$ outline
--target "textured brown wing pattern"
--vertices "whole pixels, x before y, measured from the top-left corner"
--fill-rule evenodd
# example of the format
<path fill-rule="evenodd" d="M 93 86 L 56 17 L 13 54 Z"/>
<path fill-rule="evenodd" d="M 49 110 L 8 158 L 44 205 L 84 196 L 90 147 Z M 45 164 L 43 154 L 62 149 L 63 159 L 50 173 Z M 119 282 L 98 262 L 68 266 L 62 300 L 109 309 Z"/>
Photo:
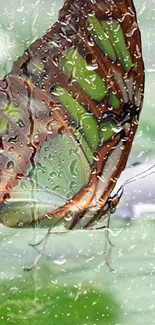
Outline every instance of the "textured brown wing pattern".
<path fill-rule="evenodd" d="M 59 223 L 64 222 L 66 227 L 70 229 L 77 227 L 90 228 L 101 215 L 100 210 L 104 213 L 109 207 L 108 202 L 111 193 L 121 172 L 124 168 L 129 154 L 138 123 L 139 116 L 142 105 L 144 88 L 143 62 L 141 52 L 140 34 L 137 24 L 135 10 L 132 1 L 85 0 L 77 0 L 73 1 L 67 0 L 60 12 L 59 21 L 43 37 L 32 44 L 14 64 L 12 70 L 1 83 L 1 94 L 9 99 L 14 105 L 20 108 L 25 127 L 20 134 L 20 141 L 24 146 L 24 150 L 19 152 L 22 159 L 13 169 L 11 177 L 8 171 L 4 169 L 8 161 L 8 144 L 6 134 L 3 140 L 3 148 L 5 142 L 5 155 L 2 159 L 1 167 L 2 181 L 1 200 L 4 201 L 20 177 L 26 177 L 27 166 L 38 149 L 38 145 L 33 137 L 36 124 L 42 144 L 50 136 L 46 134 L 46 124 L 50 119 L 56 127 L 51 137 L 66 131 L 77 143 L 77 139 L 71 126 L 73 123 L 78 130 L 78 120 L 70 110 L 69 104 L 70 100 L 84 110 L 89 113 L 98 129 L 98 140 L 94 145 L 89 138 L 89 143 L 92 147 L 93 159 L 90 163 L 91 171 L 88 183 L 64 205 L 55 210 L 48 212 L 48 219 L 57 218 Z M 38 108 L 31 110 L 31 101 L 36 102 L 42 102 L 42 113 Z M 38 216 L 37 220 L 43 220 L 47 218 L 47 214 Z M 82 136 L 87 140 L 87 131 L 83 130 Z M 104 131 L 111 127 L 107 136 L 103 136 Z M 65 221 L 67 215 L 71 215 L 71 221 Z M 20 127 L 19 123 L 14 123 L 14 128 Z M 29 136 L 24 138 L 25 131 Z M 63 95 L 58 92 L 63 90 Z"/>

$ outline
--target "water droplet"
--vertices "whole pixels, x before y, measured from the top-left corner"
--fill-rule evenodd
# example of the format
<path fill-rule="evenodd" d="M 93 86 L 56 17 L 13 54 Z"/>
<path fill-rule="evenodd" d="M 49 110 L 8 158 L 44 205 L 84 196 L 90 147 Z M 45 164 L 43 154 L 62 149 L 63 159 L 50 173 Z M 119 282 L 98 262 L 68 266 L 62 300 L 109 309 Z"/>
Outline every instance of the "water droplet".
<path fill-rule="evenodd" d="M 59 122 L 54 119 L 50 120 L 46 125 L 46 129 L 49 135 L 50 134 L 51 134 L 55 131 L 57 131 L 62 127 Z"/>
<path fill-rule="evenodd" d="M 16 294 L 18 291 L 19 293 L 19 289 L 18 288 L 14 286 L 15 287 L 11 287 L 10 290 L 12 292 Z"/>
<path fill-rule="evenodd" d="M 22 119 L 18 119 L 18 124 L 21 128 L 26 126 L 25 125 L 25 124 L 23 120 Z"/>
<path fill-rule="evenodd" d="M 64 220 L 68 222 L 72 220 L 73 218 L 73 216 L 71 215 L 66 215 L 68 216 L 64 217 Z"/>
<path fill-rule="evenodd" d="M 77 162 L 76 160 L 73 160 L 70 165 L 69 167 L 70 169 L 71 174 L 76 177 L 77 175 L 78 177 L 79 171 L 78 173 Z"/>
<path fill-rule="evenodd" d="M 59 260 L 54 260 L 53 262 L 58 265 L 62 265 L 66 263 L 66 259 L 61 259 Z"/>
<path fill-rule="evenodd" d="M 14 167 L 14 162 L 12 161 L 8 161 L 6 165 L 6 169 L 9 170 L 13 169 Z"/>
<path fill-rule="evenodd" d="M 59 191 L 60 190 L 60 186 L 58 185 L 57 185 L 51 189 L 54 191 Z"/>
<path fill-rule="evenodd" d="M 33 139 L 34 143 L 38 144 L 40 141 L 40 139 L 39 134 L 35 134 L 33 137 Z"/>
<path fill-rule="evenodd" d="M 77 182 L 73 181 L 70 182 L 70 187 L 73 188 L 77 186 Z"/>
<path fill-rule="evenodd" d="M 10 147 L 8 150 L 8 152 L 13 152 L 14 151 L 14 147 Z"/>
<path fill-rule="evenodd" d="M 51 121 L 46 124 L 46 129 L 48 134 L 52 134 L 53 132 L 53 122 Z"/>
<path fill-rule="evenodd" d="M 9 138 L 8 141 L 9 142 L 17 143 L 19 140 L 19 135 L 15 135 L 15 136 Z"/>
<path fill-rule="evenodd" d="M 61 171 L 59 172 L 58 173 L 58 178 L 61 179 L 59 178 L 63 177 L 63 172 Z"/>
<path fill-rule="evenodd" d="M 67 199 L 71 199 L 73 195 L 73 193 L 72 192 L 68 192 L 67 194 L 66 192 L 66 197 Z"/>
<path fill-rule="evenodd" d="M 99 67 L 96 65 L 97 66 L 93 65 L 95 66 L 90 65 L 86 65 L 88 66 L 86 67 L 88 71 L 93 71 L 97 69 Z"/>
<path fill-rule="evenodd" d="M 96 152 L 94 152 L 93 159 L 98 162 L 100 159 L 100 157 L 98 153 Z"/>
<path fill-rule="evenodd" d="M 22 222 L 21 220 L 18 224 L 18 227 L 22 227 L 24 224 L 23 220 Z"/>
<path fill-rule="evenodd" d="M 55 178 L 56 177 L 56 173 L 57 172 L 53 171 L 49 174 L 50 178 Z"/>

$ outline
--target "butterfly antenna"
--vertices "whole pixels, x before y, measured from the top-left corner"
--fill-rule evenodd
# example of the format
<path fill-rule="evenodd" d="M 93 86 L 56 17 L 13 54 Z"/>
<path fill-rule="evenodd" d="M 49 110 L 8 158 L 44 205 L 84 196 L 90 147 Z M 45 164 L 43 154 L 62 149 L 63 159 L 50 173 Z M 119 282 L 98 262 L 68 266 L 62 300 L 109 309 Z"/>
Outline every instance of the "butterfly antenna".
<path fill-rule="evenodd" d="M 115 195 L 116 196 L 121 197 L 123 193 L 123 191 L 126 185 L 127 185 L 137 180 L 145 178 L 145 177 L 150 175 L 154 173 L 155 171 L 155 164 L 153 165 L 152 166 L 148 168 L 144 171 L 140 173 L 139 173 L 125 181 L 120 187 Z M 118 193 L 121 192 L 120 194 Z"/>

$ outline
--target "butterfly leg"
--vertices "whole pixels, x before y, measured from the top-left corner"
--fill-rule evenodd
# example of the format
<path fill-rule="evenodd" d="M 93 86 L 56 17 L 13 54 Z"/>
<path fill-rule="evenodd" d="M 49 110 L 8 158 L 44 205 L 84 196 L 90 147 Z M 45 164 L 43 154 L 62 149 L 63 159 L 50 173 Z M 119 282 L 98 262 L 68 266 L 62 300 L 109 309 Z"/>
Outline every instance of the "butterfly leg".
<path fill-rule="evenodd" d="M 109 235 L 110 219 L 110 215 L 108 218 L 107 226 L 105 228 L 105 238 L 104 251 L 104 255 L 105 261 L 111 272 L 114 272 L 114 270 L 111 266 L 109 260 L 108 253 L 107 255 L 108 249 L 108 243 L 111 247 L 115 246 L 111 243 L 110 237 L 109 239 Z"/>
<path fill-rule="evenodd" d="M 113 247 L 114 247 L 114 245 L 111 241 L 110 237 L 109 236 L 110 222 L 110 216 L 108 216 L 108 220 L 106 229 L 107 235 L 107 240 L 110 246 Z"/>
<path fill-rule="evenodd" d="M 104 252 L 103 251 L 105 261 L 107 265 L 110 270 L 110 271 L 114 272 L 114 270 L 111 266 L 109 260 L 107 252 L 108 250 L 108 245 L 109 243 L 110 247 L 114 247 L 114 246 L 111 241 L 109 237 L 110 220 L 110 215 L 106 218 L 108 218 L 108 221 L 106 227 L 105 225 L 100 227 L 95 228 L 91 227 L 87 228 L 90 230 L 99 230 L 104 229 L 105 231 L 105 237 Z M 105 219 L 105 218 L 104 216 L 103 220 L 100 221 L 106 220 Z"/>
<path fill-rule="evenodd" d="M 110 247 L 114 247 L 114 246 L 111 241 L 109 237 L 110 220 L 110 216 L 108 216 L 108 219 L 107 226 L 98 227 L 97 230 L 104 229 L 105 231 L 105 238 L 104 249 L 104 253 L 103 251 L 105 261 L 107 265 L 111 272 L 114 272 L 114 270 L 111 266 L 109 260 L 108 253 L 107 255 L 108 249 L 108 245 L 109 243 Z"/>
<path fill-rule="evenodd" d="M 43 255 L 46 244 L 45 242 L 44 244 L 40 251 L 39 252 L 39 253 L 36 258 L 34 262 L 29 266 L 24 267 L 24 271 L 29 271 L 33 269 L 37 264 Z"/>
<path fill-rule="evenodd" d="M 37 249 L 39 253 L 32 265 L 28 266 L 29 267 L 24 267 L 24 271 L 29 271 L 33 269 L 35 267 L 42 257 L 47 243 L 48 239 L 51 234 L 61 234 L 69 232 L 69 230 L 60 230 L 55 231 L 51 230 L 53 228 L 49 228 L 47 234 L 44 236 L 45 237 L 36 243 L 34 244 L 29 244 L 31 247 L 36 248 L 42 243 L 43 243 L 43 245 L 41 249 L 39 250 Z"/>
<path fill-rule="evenodd" d="M 55 231 L 52 230 L 51 232 L 52 227 L 51 229 L 50 227 L 47 233 L 41 240 L 36 243 L 33 244 L 31 243 L 28 244 L 32 247 L 36 247 L 40 245 L 41 243 L 45 241 L 47 237 L 51 234 L 63 234 L 69 232 L 69 230 L 60 230 L 58 231 L 59 230 Z"/>

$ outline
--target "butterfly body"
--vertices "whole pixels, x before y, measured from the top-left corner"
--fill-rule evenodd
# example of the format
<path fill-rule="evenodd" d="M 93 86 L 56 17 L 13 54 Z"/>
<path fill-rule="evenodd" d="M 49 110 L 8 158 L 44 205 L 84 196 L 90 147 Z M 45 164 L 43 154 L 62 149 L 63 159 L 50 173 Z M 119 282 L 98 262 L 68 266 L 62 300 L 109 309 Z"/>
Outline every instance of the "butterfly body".
<path fill-rule="evenodd" d="M 12 70 L 0 83 L 0 140 L 1 151 L 0 164 L 1 176 L 0 189 L 0 221 L 4 224 L 11 227 L 21 227 L 32 226 L 36 224 L 51 226 L 63 225 L 66 229 L 87 228 L 95 227 L 96 223 L 111 213 L 111 200 L 110 195 L 126 163 L 132 144 L 137 127 L 143 99 L 144 85 L 143 60 L 141 54 L 141 47 L 139 30 L 137 25 L 133 3 L 129 0 L 106 1 L 68 0 L 60 12 L 59 21 L 39 40 L 32 44 L 28 50 L 14 64 Z"/>

